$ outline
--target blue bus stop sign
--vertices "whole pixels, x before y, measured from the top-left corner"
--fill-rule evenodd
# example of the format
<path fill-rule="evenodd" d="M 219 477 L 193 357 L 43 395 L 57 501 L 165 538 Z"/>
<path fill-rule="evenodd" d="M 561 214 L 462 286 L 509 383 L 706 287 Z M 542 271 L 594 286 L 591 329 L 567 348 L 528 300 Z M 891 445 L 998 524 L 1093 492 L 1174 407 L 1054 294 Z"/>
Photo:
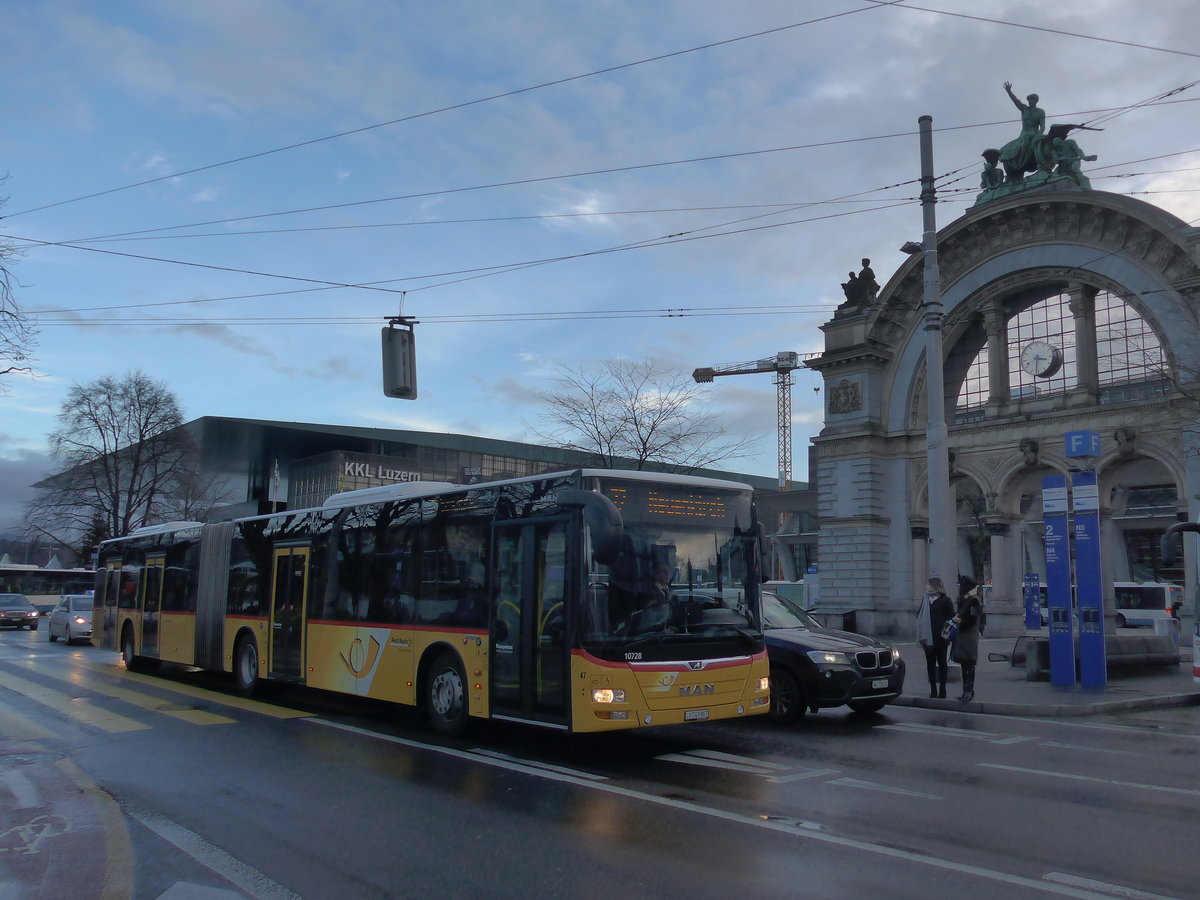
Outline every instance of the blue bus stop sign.
<path fill-rule="evenodd" d="M 1024 619 L 1026 628 L 1032 630 L 1040 629 L 1041 624 L 1040 601 L 1040 576 L 1036 573 L 1026 573 L 1024 576 L 1023 595 L 1025 615 Z"/>
<path fill-rule="evenodd" d="M 1057 687 L 1074 687 L 1076 682 L 1072 586 L 1066 479 L 1063 475 L 1043 476 L 1042 489 L 1045 559 L 1046 563 L 1051 683 Z"/>

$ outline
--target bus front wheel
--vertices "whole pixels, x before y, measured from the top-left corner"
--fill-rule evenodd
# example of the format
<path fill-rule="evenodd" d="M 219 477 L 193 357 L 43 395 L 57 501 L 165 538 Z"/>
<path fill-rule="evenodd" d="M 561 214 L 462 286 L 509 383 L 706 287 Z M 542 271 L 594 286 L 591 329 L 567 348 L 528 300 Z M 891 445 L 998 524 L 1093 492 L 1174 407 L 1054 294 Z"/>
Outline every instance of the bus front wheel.
<path fill-rule="evenodd" d="M 255 640 L 250 637 L 244 637 L 237 642 L 234 653 L 233 668 L 237 690 L 239 694 L 245 697 L 251 697 L 256 691 L 259 683 L 258 666 L 258 653 Z"/>
<path fill-rule="evenodd" d="M 465 731 L 468 723 L 467 692 L 467 683 L 461 664 L 456 655 L 444 651 L 435 658 L 427 673 L 425 702 L 428 719 L 434 731 L 443 736 L 459 736 Z"/>

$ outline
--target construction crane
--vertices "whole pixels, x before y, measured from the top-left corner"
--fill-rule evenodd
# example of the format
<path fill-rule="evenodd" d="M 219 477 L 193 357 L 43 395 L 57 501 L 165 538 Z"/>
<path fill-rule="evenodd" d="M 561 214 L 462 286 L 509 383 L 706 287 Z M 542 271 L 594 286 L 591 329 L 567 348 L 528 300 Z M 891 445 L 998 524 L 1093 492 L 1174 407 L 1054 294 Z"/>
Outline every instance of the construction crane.
<path fill-rule="evenodd" d="M 718 366 L 697 368 L 692 372 L 694 381 L 698 383 L 708 383 L 718 376 L 753 374 L 771 372 L 777 373 L 778 400 L 779 484 L 780 490 L 787 490 L 791 480 L 792 468 L 791 390 L 792 386 L 792 372 L 800 366 L 798 352 L 780 351 L 773 357 L 746 362 Z"/>

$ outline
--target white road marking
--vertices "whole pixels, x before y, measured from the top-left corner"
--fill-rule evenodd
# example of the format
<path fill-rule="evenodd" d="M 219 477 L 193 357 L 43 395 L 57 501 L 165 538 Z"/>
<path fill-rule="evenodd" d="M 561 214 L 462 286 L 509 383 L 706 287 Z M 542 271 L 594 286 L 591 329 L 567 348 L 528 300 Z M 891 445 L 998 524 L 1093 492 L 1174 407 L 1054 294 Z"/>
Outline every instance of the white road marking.
<path fill-rule="evenodd" d="M 916 791 L 904 789 L 853 778 L 845 777 L 828 781 L 829 784 L 887 793 L 923 799 L 940 800 L 944 799 L 943 797 Z"/>
<path fill-rule="evenodd" d="M 771 776 L 766 779 L 768 782 L 782 784 L 802 780 L 839 774 L 840 770 L 832 769 L 809 769 L 786 775 Z"/>
<path fill-rule="evenodd" d="M 1047 880 L 1085 888 L 1100 891 L 1112 896 L 1124 898 L 1131 900 L 1177 900 L 1168 896 L 1145 892 L 1115 884 L 1107 883 L 1063 873 L 1052 872 L 1043 876 Z"/>
<path fill-rule="evenodd" d="M 773 775 L 778 770 L 774 765 L 745 759 L 736 761 L 724 759 L 712 758 L 704 755 L 688 753 L 677 754 L 673 753 L 657 756 L 658 760 L 748 773 L 756 775 L 767 776 Z"/>
<path fill-rule="evenodd" d="M 893 730 L 913 733 L 965 738 L 1002 745 L 1034 741 L 1038 739 L 1031 736 L 1008 736 L 975 730 L 954 728 L 946 726 L 930 725 L 919 723 L 902 723 L 877 726 L 881 729 Z"/>
<path fill-rule="evenodd" d="M 519 763 L 524 766 L 569 774 L 582 778 L 597 780 L 607 780 L 607 776 L 591 773 L 576 769 L 526 759 L 522 759 L 484 748 L 474 748 L 472 752 L 482 755 Z"/>
<path fill-rule="evenodd" d="M 1046 770 L 989 763 L 976 763 L 977 766 L 1040 776 L 1087 782 L 1119 787 L 1129 787 L 1138 789 L 1193 796 L 1200 796 L 1200 790 L 1180 788 L 1118 780 L 1061 772 L 1055 772 Z"/>
<path fill-rule="evenodd" d="M 34 784 L 22 773 L 10 770 L 4 773 L 0 780 L 5 788 L 12 794 L 15 804 L 11 809 L 31 809 L 42 805 L 40 794 Z"/>
<path fill-rule="evenodd" d="M 760 816 L 756 817 L 705 806 L 695 802 L 652 794 L 606 782 L 589 781 L 564 773 L 534 769 L 501 759 L 492 758 L 466 751 L 424 743 L 317 718 L 308 718 L 303 721 L 426 752 L 502 768 L 654 805 L 792 836 L 802 840 L 814 841 L 918 865 L 990 880 L 1036 892 L 1092 900 L 1111 900 L 1111 895 L 1104 895 L 1069 885 L 1055 883 L 935 857 L 922 853 L 822 832 L 820 823 L 803 823 L 798 820 Z"/>
<path fill-rule="evenodd" d="M 1143 755 L 1132 751 L 1111 748 L 1106 748 L 1094 746 L 1048 741 L 1042 741 L 1039 745 L 1059 749 L 1065 749 L 1075 751 L 1084 751 L 1124 755 Z"/>
<path fill-rule="evenodd" d="M 791 766 L 728 753 L 709 749 L 699 749 L 686 752 L 690 755 L 732 762 L 739 762 L 750 766 L 770 768 L 781 770 L 790 770 Z"/>
<path fill-rule="evenodd" d="M 132 818 L 197 861 L 234 885 L 255 900 L 303 900 L 299 895 L 295 894 L 266 876 L 164 816 L 143 810 L 131 805 L 121 805 L 124 812 Z"/>

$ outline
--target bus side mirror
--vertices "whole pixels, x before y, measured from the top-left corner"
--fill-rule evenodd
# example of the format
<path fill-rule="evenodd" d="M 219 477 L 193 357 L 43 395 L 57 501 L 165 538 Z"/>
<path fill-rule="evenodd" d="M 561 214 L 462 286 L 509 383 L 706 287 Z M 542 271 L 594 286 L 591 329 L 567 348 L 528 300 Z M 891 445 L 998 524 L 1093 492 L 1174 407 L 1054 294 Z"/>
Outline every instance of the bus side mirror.
<path fill-rule="evenodd" d="M 1160 555 L 1162 564 L 1168 566 L 1175 564 L 1178 543 L 1175 536 L 1179 533 L 1186 532 L 1200 532 L 1200 523 L 1192 522 L 1182 522 L 1171 525 L 1164 533 L 1160 542 Z"/>
<path fill-rule="evenodd" d="M 603 494 L 583 489 L 565 488 L 558 492 L 557 501 L 560 506 L 582 506 L 585 520 L 591 531 L 593 547 L 593 556 L 596 562 L 605 565 L 610 564 L 616 557 L 619 551 L 623 534 L 623 521 L 619 511 L 609 498 Z"/>
<path fill-rule="evenodd" d="M 764 523 L 757 520 L 756 525 L 760 573 L 760 581 L 764 583 L 773 579 L 771 551 L 769 549 L 770 545 Z"/>

